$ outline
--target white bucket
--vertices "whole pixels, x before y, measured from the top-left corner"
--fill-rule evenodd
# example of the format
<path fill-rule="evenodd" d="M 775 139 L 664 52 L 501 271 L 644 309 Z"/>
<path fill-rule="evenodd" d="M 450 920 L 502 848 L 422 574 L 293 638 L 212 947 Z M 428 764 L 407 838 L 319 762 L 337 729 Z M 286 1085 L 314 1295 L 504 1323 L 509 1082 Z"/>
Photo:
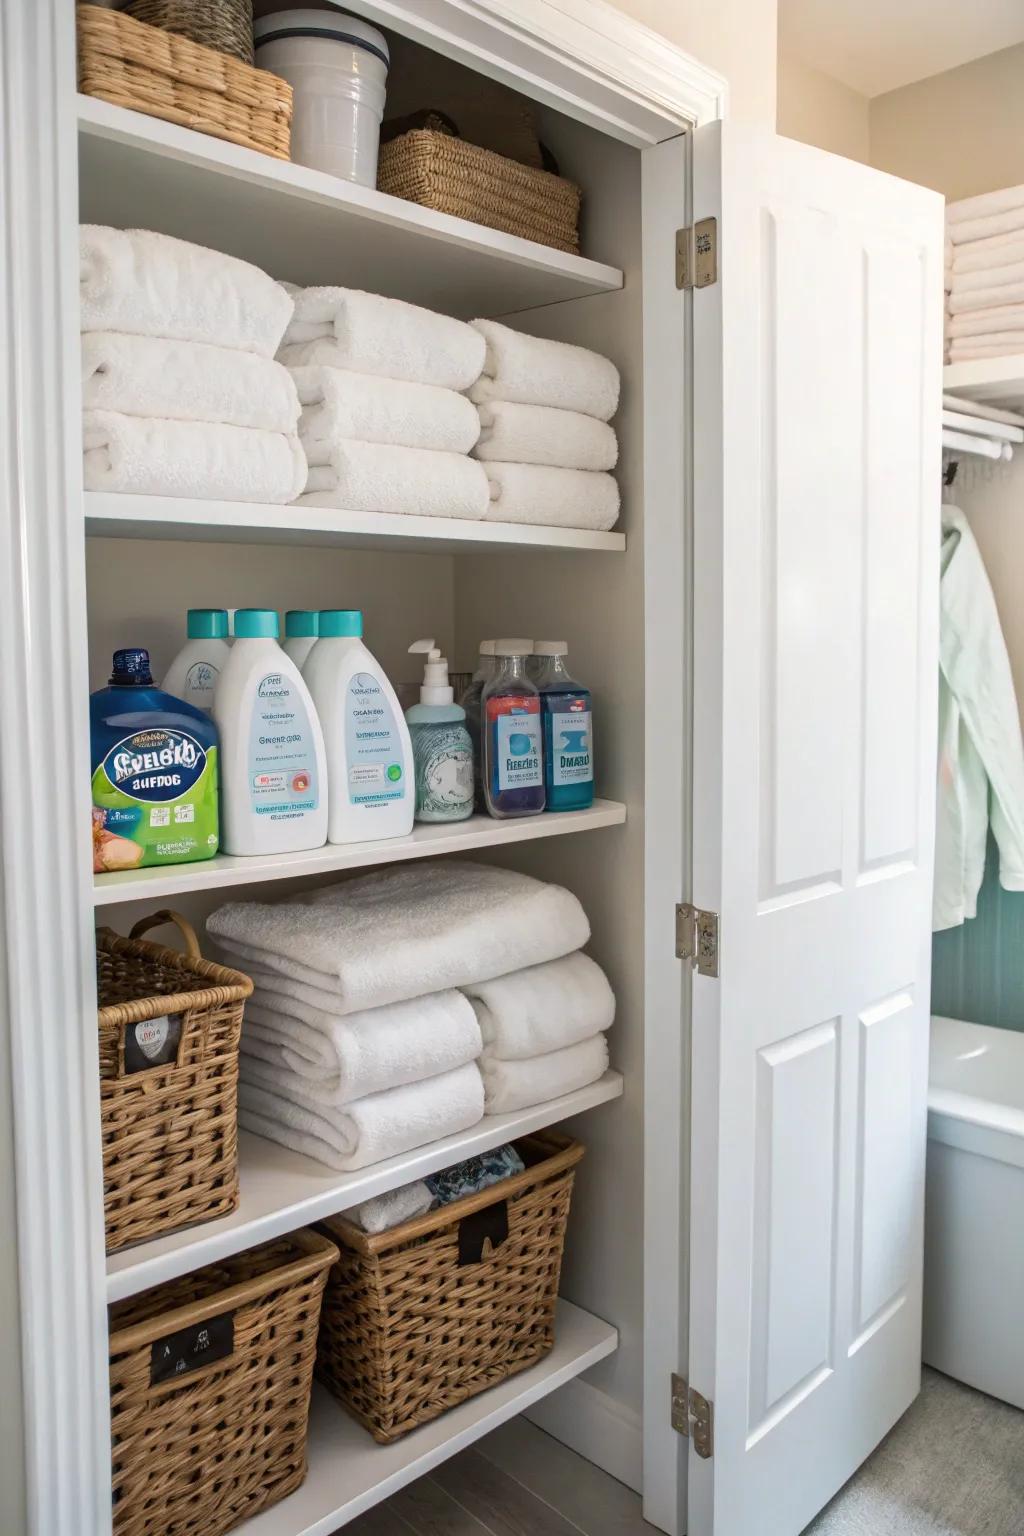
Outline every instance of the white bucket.
<path fill-rule="evenodd" d="M 275 13 L 255 21 L 256 66 L 284 78 L 292 86 L 294 98 L 290 156 L 294 162 L 370 187 L 376 186 L 380 126 L 385 102 L 389 55 L 386 37 L 365 22 L 346 14 L 309 9 Z"/>

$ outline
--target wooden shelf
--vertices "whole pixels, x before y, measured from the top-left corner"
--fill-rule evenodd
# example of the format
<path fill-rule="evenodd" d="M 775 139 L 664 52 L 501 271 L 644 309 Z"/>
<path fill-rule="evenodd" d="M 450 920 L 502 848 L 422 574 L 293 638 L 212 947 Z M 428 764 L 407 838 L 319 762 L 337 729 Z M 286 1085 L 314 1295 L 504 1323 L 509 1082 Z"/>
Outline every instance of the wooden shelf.
<path fill-rule="evenodd" d="M 473 1398 L 389 1446 L 381 1446 L 319 1386 L 313 1387 L 308 1448 L 309 1470 L 305 1484 L 288 1498 L 238 1527 L 236 1536 L 334 1536 L 340 1527 L 553 1392 L 616 1350 L 619 1336 L 612 1326 L 561 1299 L 557 1310 L 556 1341 L 551 1353 L 536 1366 Z"/>
<path fill-rule="evenodd" d="M 84 498 L 87 533 L 93 536 L 146 539 L 429 551 L 444 553 L 546 548 L 556 550 L 622 552 L 626 543 L 623 533 L 383 513 L 344 512 L 321 508 L 90 492 Z"/>
<path fill-rule="evenodd" d="M 626 807 L 619 802 L 596 800 L 590 809 L 571 812 L 557 812 L 503 821 L 480 815 L 456 824 L 417 824 L 410 836 L 344 845 L 328 845 L 306 852 L 270 855 L 242 856 L 219 855 L 202 862 L 102 874 L 94 876 L 94 902 L 97 907 L 126 901 L 174 898 L 185 892 L 209 892 L 262 882 L 335 872 L 447 854 L 460 855 L 480 848 L 504 846 L 537 839 L 573 834 L 620 824 L 626 820 Z"/>
<path fill-rule="evenodd" d="M 86 96 L 78 96 L 80 213 L 83 221 L 156 230 L 207 245 L 253 262 L 274 276 L 304 284 L 344 284 L 402 298 L 462 317 L 493 316 L 623 287 L 622 270 L 512 236 L 190 130 Z"/>
<path fill-rule="evenodd" d="M 620 1074 L 609 1070 L 599 1081 L 583 1089 L 519 1112 L 486 1117 L 471 1129 L 352 1173 L 342 1174 L 254 1134 L 239 1133 L 240 1203 L 229 1216 L 107 1256 L 107 1299 L 113 1302 L 345 1209 L 404 1184 L 620 1097 L 624 1085 Z"/>
<path fill-rule="evenodd" d="M 1024 351 L 1018 355 L 974 360 L 946 365 L 943 371 L 943 389 L 946 394 L 953 394 L 991 406 L 1019 412 L 1024 411 Z"/>

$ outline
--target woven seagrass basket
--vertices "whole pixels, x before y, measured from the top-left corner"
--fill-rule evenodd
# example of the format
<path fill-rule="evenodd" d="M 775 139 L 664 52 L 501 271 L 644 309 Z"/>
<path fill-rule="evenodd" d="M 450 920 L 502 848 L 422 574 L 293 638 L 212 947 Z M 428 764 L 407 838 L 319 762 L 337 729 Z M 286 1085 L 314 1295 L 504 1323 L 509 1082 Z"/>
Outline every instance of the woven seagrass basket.
<path fill-rule="evenodd" d="M 109 1308 L 113 1515 L 113 1536 L 218 1536 L 294 1491 L 305 1480 L 308 1415 L 320 1306 L 328 1267 L 338 1250 L 319 1233 L 302 1230 L 152 1289 Z"/>
<path fill-rule="evenodd" d="M 516 1142 L 527 1171 L 384 1233 L 370 1236 L 340 1215 L 323 1223 L 323 1229 L 341 1250 L 325 1290 L 316 1372 L 334 1396 L 384 1445 L 478 1393 L 537 1363 L 553 1347 L 555 1312 L 564 1239 L 576 1167 L 585 1152 L 581 1144 L 550 1132 Z"/>
<path fill-rule="evenodd" d="M 575 184 L 550 172 L 519 163 L 447 133 L 424 128 L 411 130 L 380 146 L 378 165 L 378 190 L 427 207 L 565 251 L 578 253 L 581 192 Z"/>
<path fill-rule="evenodd" d="M 254 63 L 253 0 L 128 0 L 123 12 L 139 21 L 183 36 L 202 46 L 232 55 L 250 66 Z"/>
<path fill-rule="evenodd" d="M 226 53 L 199 44 L 160 27 L 150 26 L 128 14 L 82 3 L 78 7 L 78 89 L 85 94 L 286 160 L 290 157 L 292 93 L 289 83 L 266 71 L 256 69 Z"/>
<path fill-rule="evenodd" d="M 193 929 L 181 916 L 163 910 L 136 924 L 128 940 L 105 928 L 97 932 L 97 968 L 101 1114 L 107 1249 L 113 1251 L 173 1230 L 210 1220 L 234 1209 L 238 1201 L 237 1140 L 238 1051 L 244 1001 L 252 991 L 252 982 L 240 973 L 202 959 Z M 140 939 L 149 928 L 168 922 L 176 923 L 186 939 L 186 953 Z"/>

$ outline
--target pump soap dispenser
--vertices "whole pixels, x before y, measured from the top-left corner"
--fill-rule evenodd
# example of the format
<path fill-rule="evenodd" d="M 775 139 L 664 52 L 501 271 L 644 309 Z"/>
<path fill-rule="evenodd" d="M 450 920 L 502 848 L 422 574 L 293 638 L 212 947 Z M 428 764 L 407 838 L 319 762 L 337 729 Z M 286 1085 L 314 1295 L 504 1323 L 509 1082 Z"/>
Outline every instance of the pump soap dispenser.
<path fill-rule="evenodd" d="M 419 703 L 405 711 L 413 748 L 416 820 L 423 822 L 452 822 L 472 816 L 474 805 L 473 751 L 464 709 L 454 702 L 447 661 L 432 638 L 415 642 L 409 649 L 410 653 L 426 656 Z"/>

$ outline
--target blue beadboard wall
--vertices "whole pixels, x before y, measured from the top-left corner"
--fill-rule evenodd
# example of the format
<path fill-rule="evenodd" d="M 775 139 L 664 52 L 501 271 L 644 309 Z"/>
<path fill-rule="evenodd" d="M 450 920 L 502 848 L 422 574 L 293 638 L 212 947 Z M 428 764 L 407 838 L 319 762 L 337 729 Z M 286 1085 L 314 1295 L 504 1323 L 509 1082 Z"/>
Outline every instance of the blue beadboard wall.
<path fill-rule="evenodd" d="M 985 881 L 979 896 L 977 918 L 933 936 L 932 1014 L 963 1019 L 986 1025 L 1024 1031 L 1024 893 L 1004 891 L 997 882 L 997 853 L 990 837 Z"/>

